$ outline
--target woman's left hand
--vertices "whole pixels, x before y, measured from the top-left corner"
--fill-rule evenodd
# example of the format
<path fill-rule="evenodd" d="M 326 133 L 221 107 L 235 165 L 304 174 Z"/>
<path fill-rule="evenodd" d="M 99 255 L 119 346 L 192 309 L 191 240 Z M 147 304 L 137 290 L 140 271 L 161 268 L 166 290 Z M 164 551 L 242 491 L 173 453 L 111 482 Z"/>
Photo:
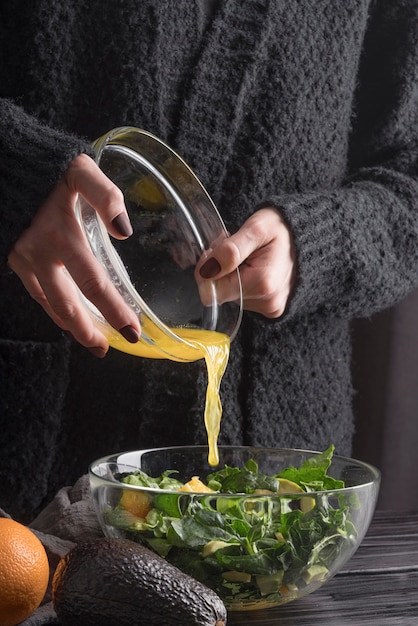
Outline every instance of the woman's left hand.
<path fill-rule="evenodd" d="M 268 318 L 279 318 L 284 312 L 294 285 L 296 271 L 295 250 L 291 233 L 278 210 L 272 207 L 267 207 L 259 210 L 249 217 L 235 234 L 223 240 L 204 255 L 196 267 L 196 274 L 202 299 L 205 302 L 205 281 L 209 279 L 216 282 L 216 291 L 219 302 L 236 301 L 239 297 L 235 270 L 239 268 L 242 285 L 244 309 L 262 314 Z"/>

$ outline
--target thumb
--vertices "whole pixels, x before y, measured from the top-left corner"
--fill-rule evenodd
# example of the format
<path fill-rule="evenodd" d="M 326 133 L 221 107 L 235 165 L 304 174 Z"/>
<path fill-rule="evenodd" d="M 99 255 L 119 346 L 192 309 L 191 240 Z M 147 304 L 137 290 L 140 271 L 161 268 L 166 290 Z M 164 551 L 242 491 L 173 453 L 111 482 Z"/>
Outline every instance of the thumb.
<path fill-rule="evenodd" d="M 253 221 L 250 217 L 237 232 L 229 237 L 227 237 L 214 248 L 208 251 L 204 259 L 202 259 L 199 269 L 200 276 L 205 279 L 211 279 L 220 278 L 238 269 L 241 264 L 262 245 L 266 243 L 265 236 L 261 237 L 261 232 L 257 237 L 253 230 Z"/>

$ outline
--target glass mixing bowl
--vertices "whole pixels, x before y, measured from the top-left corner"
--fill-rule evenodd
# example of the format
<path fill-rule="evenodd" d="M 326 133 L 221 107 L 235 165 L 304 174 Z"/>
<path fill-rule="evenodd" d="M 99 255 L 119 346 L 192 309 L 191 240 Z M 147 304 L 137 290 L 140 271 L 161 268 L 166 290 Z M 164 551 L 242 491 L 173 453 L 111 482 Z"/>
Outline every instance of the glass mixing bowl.
<path fill-rule="evenodd" d="M 178 329 L 199 329 L 221 333 L 233 339 L 238 330 L 242 315 L 242 297 L 239 271 L 235 271 L 235 302 L 219 302 L 214 281 L 208 281 L 203 304 L 194 273 L 196 265 L 207 250 L 219 244 L 229 234 L 212 200 L 188 165 L 166 144 L 148 132 L 132 127 L 122 127 L 114 129 L 94 142 L 96 161 L 105 174 L 122 190 L 134 233 L 124 242 L 111 238 L 96 211 L 81 199 L 77 206 L 77 216 L 91 249 L 124 299 L 139 317 L 142 328 L 140 343 L 144 348 L 144 356 L 190 361 L 201 358 L 199 351 L 183 337 L 179 335 Z M 81 296 L 95 323 L 109 339 L 110 345 L 125 351 L 131 350 L 119 334 L 111 327 L 93 304 Z"/>
<path fill-rule="evenodd" d="M 104 534 L 110 537 L 125 538 L 142 543 L 215 591 L 230 610 L 267 608 L 289 602 L 313 592 L 335 575 L 357 550 L 369 526 L 376 504 L 380 481 L 380 472 L 370 465 L 354 459 L 334 455 L 331 459 L 327 454 L 293 449 L 269 449 L 245 447 L 219 447 L 220 463 L 216 469 L 208 465 L 208 451 L 206 445 L 142 450 L 115 454 L 98 460 L 91 465 L 89 473 L 93 499 Z M 243 469 L 249 461 L 251 471 L 241 476 L 230 470 L 226 482 L 207 481 L 207 476 L 226 467 Z M 252 488 L 254 474 L 262 473 L 271 478 L 287 468 L 298 468 L 299 474 L 291 469 L 275 483 L 269 477 Z M 211 487 L 223 485 L 217 492 L 203 492 L 200 480 Z M 154 479 L 150 482 L 139 475 L 134 478 L 126 476 L 140 470 Z M 327 475 L 331 477 L 330 483 L 323 480 L 324 458 Z M 173 480 L 188 484 L 185 492 Z M 334 483 L 331 478 L 344 481 L 344 486 Z M 174 470 L 173 474 L 163 475 L 167 470 Z M 300 479 L 308 490 L 300 488 Z"/>

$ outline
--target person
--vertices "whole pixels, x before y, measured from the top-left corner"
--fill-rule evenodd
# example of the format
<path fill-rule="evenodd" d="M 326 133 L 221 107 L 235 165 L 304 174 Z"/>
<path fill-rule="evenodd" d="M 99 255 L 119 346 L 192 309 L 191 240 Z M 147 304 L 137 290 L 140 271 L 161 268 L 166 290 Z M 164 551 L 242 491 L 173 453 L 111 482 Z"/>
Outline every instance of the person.
<path fill-rule="evenodd" d="M 136 342 L 141 331 L 137 318 L 124 306 L 84 244 L 74 218 L 74 203 L 79 193 L 99 212 L 112 236 L 123 239 L 132 233 L 121 195 L 95 164 L 90 142 L 114 127 L 129 125 L 149 130 L 175 149 L 195 171 L 219 209 L 232 237 L 210 253 L 200 272 L 202 279 L 216 279 L 219 291 L 228 295 L 228 273 L 240 266 L 245 313 L 222 384 L 223 416 L 220 443 L 322 449 L 333 443 L 338 453 L 351 454 L 354 423 L 352 404 L 350 321 L 393 305 L 418 284 L 418 6 L 415 0 L 282 1 L 236 0 L 99 1 L 11 0 L 1 5 L 0 126 L 1 251 L 0 430 L 1 507 L 20 520 L 30 520 L 62 485 L 73 483 L 96 457 L 121 450 L 159 446 L 205 443 L 203 416 L 206 373 L 203 361 L 184 364 L 133 357 L 108 348 L 106 340 L 87 319 L 66 271 L 128 341 Z"/>

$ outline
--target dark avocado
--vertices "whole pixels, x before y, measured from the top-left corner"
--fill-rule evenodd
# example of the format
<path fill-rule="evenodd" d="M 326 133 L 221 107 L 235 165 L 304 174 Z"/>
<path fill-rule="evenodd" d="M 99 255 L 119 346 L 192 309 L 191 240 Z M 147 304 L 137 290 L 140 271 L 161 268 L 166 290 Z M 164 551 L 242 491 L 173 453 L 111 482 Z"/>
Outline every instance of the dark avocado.
<path fill-rule="evenodd" d="M 146 548 L 132 541 L 121 539 L 102 538 L 81 543 L 74 547 L 59 563 L 52 582 L 52 595 L 54 607 L 62 626 L 225 626 L 227 619 L 226 609 L 222 601 L 214 592 Z"/>

